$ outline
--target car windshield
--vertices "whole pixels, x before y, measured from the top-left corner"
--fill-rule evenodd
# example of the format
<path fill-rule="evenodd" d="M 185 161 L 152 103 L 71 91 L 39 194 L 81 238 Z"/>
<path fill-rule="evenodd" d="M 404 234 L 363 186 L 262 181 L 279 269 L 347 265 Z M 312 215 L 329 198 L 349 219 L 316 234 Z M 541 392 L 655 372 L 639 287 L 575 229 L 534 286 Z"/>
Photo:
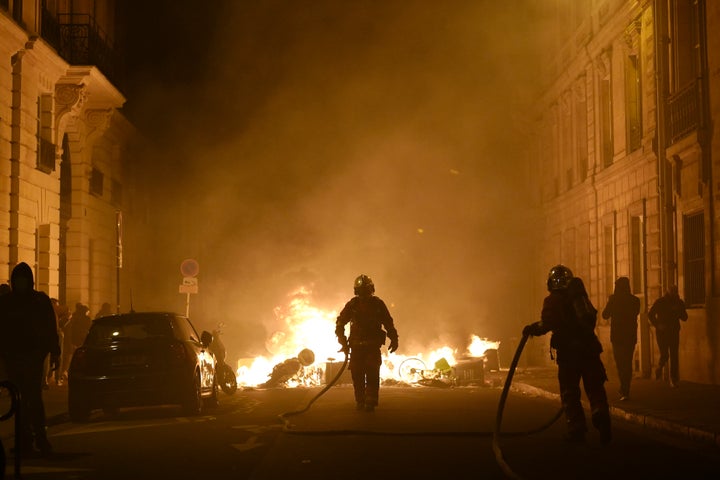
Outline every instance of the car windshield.
<path fill-rule="evenodd" d="M 86 340 L 86 344 L 91 345 L 97 345 L 108 344 L 113 342 L 142 340 L 161 337 L 166 338 L 173 338 L 173 332 L 170 320 L 167 316 L 121 316 L 117 317 L 109 317 L 97 320 L 93 324 L 89 332 Z"/>

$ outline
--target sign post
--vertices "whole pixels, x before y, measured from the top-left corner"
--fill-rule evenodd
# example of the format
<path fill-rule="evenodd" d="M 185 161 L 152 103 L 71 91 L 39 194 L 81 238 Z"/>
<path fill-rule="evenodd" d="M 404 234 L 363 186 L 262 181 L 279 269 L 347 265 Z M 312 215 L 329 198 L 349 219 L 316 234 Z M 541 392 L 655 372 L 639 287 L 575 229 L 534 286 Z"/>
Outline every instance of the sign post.
<path fill-rule="evenodd" d="M 189 317 L 190 303 L 190 294 L 198 294 L 198 280 L 196 277 L 199 272 L 199 265 L 197 261 L 193 259 L 186 259 L 181 264 L 180 270 L 183 275 L 183 282 L 179 287 L 179 293 L 186 293 L 186 317 Z"/>

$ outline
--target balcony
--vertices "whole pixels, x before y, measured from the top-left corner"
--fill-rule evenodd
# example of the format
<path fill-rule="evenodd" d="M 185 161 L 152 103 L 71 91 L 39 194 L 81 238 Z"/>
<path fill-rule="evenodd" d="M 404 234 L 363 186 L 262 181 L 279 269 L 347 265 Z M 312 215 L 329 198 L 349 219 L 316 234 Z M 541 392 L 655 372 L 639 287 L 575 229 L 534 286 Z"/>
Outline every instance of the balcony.
<path fill-rule="evenodd" d="M 121 57 L 116 49 L 109 43 L 105 34 L 96 24 L 94 19 L 91 15 L 83 14 L 59 14 L 55 15 L 43 8 L 42 15 L 42 38 L 50 44 L 62 58 L 72 65 L 81 66 L 95 66 L 116 86 L 121 90 L 123 85 L 123 71 Z"/>
<path fill-rule="evenodd" d="M 693 82 L 681 90 L 673 94 L 668 98 L 667 107 L 667 137 L 668 141 L 667 146 L 670 146 L 688 134 L 697 129 L 699 122 L 698 99 L 698 91 L 697 82 Z"/>

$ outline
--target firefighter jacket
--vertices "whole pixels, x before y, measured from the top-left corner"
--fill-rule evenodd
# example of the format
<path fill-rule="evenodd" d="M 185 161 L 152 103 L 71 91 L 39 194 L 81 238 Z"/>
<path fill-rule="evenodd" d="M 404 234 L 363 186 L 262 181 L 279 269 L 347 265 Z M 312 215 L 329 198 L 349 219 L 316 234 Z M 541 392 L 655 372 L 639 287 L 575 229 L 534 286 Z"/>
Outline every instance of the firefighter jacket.
<path fill-rule="evenodd" d="M 602 351 L 602 347 L 594 331 L 595 324 L 594 315 L 578 315 L 578 309 L 575 304 L 578 299 L 570 296 L 566 290 L 554 290 L 545 298 L 538 327 L 540 332 L 552 331 L 550 346 L 556 350 L 558 363 L 566 359 L 571 360 L 590 355 L 599 355 Z M 590 301 L 584 298 L 585 303 Z"/>
<path fill-rule="evenodd" d="M 398 336 L 393 320 L 384 302 L 378 296 L 371 295 L 367 296 L 355 296 L 347 302 L 337 318 L 335 332 L 341 344 L 345 344 L 345 326 L 350 322 L 350 335 L 347 341 L 351 347 L 364 346 L 380 348 L 386 342 L 386 335 L 392 341 L 397 342 Z"/>

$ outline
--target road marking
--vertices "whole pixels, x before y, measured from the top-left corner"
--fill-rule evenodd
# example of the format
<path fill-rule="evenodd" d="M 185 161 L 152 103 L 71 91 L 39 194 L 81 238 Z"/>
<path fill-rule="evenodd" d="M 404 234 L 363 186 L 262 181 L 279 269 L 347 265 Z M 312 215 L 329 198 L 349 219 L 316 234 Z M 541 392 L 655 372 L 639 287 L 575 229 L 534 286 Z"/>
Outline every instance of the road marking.
<path fill-rule="evenodd" d="M 73 468 L 51 467 L 37 466 L 23 465 L 21 468 L 21 478 L 28 474 L 37 474 L 58 473 L 89 472 L 93 471 L 92 469 L 80 468 Z M 7 468 L 7 473 L 9 477 L 11 468 Z"/>
<path fill-rule="evenodd" d="M 280 429 L 281 425 L 277 424 L 278 425 L 272 424 L 274 425 L 236 425 L 231 427 L 234 429 L 238 429 L 252 433 L 256 434 L 260 434 L 270 430 L 275 430 Z"/>
<path fill-rule="evenodd" d="M 198 417 L 190 419 L 185 417 L 179 417 L 160 421 L 136 423 L 124 423 L 120 421 L 114 422 L 106 422 L 92 423 L 72 426 L 59 432 L 49 432 L 49 436 L 54 437 L 94 433 L 101 433 L 152 427 L 159 427 L 171 425 L 212 421 L 217 418 L 213 416 L 207 416 L 205 417 Z"/>
<path fill-rule="evenodd" d="M 263 446 L 263 443 L 257 443 L 257 436 L 251 436 L 245 443 L 239 444 L 232 444 L 232 447 L 242 452 L 251 450 L 251 449 Z"/>

